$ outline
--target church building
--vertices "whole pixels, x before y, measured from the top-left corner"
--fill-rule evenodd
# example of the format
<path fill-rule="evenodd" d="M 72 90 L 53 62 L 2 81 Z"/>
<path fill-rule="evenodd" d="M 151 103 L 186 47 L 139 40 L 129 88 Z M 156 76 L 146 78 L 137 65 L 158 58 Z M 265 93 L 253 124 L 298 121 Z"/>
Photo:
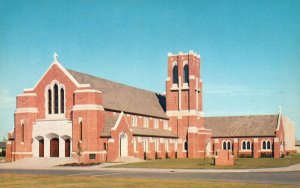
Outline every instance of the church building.
<path fill-rule="evenodd" d="M 59 61 L 56 53 L 54 57 L 54 61 L 33 88 L 27 89 L 21 94 L 17 95 L 16 102 L 16 110 L 14 116 L 14 129 L 9 134 L 9 139 L 7 143 L 6 156 L 8 162 L 30 157 L 40 158 L 55 157 L 63 158 L 70 157 L 76 158 L 80 157 L 80 162 L 110 162 L 119 160 L 124 157 L 131 157 L 143 159 L 178 158 L 199 158 L 217 156 L 218 152 L 226 151 L 235 156 L 249 156 L 257 158 L 264 156 L 279 157 L 285 155 L 285 138 L 282 114 L 250 116 L 216 117 L 204 117 L 202 101 L 202 81 L 200 73 L 201 62 L 200 55 L 190 51 L 189 53 L 169 54 L 167 62 L 168 66 L 166 82 L 166 92 L 161 94 L 129 86 L 87 74 L 65 68 Z"/>

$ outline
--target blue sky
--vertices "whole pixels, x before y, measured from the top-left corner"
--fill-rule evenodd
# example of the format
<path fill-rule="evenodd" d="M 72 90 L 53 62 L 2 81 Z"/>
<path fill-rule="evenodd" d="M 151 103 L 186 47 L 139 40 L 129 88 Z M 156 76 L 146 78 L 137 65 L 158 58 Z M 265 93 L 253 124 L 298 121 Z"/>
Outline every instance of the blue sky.
<path fill-rule="evenodd" d="M 282 105 L 282 112 L 296 122 L 298 140 L 300 137 L 300 1 L 173 1 L 90 1 L 8 1 L 0 0 L 0 137 L 6 136 L 7 131 L 13 128 L 13 115 L 15 108 L 15 96 L 27 88 L 33 87 L 51 63 L 53 53 L 57 51 L 61 63 L 67 68 L 72 69 L 141 88 L 158 92 L 164 92 L 165 88 L 167 53 L 187 52 L 193 50 L 201 55 L 201 75 L 204 83 L 203 96 L 204 114 L 208 116 L 221 115 L 272 114 L 278 113 L 278 106 Z"/>

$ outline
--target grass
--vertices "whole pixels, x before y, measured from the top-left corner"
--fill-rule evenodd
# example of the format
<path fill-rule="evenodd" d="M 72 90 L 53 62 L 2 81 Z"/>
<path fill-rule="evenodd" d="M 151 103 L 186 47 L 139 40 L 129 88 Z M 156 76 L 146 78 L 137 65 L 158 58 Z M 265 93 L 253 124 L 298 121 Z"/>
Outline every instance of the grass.
<path fill-rule="evenodd" d="M 239 158 L 236 165 L 230 166 L 218 166 L 212 165 L 212 159 L 206 159 L 204 165 L 204 159 L 171 159 L 151 160 L 143 162 L 133 163 L 124 164 L 111 166 L 111 167 L 116 168 L 120 167 L 121 168 L 162 168 L 185 169 L 202 169 L 207 168 L 212 169 L 210 168 L 223 169 L 238 169 L 261 168 L 267 168 L 280 167 L 284 167 L 300 163 L 300 154 L 295 154 L 297 155 L 288 156 L 284 158 L 275 159 L 273 158 L 260 158 L 256 159 L 252 158 Z"/>
<path fill-rule="evenodd" d="M 74 188 L 79 187 L 122 187 L 126 188 L 141 187 L 161 188 L 172 187 L 198 188 L 205 187 L 215 187 L 219 188 L 226 187 L 233 187 L 231 188 L 240 187 L 246 188 L 259 187 L 265 187 L 263 188 L 274 187 L 282 188 L 289 187 L 295 187 L 297 186 L 284 185 L 264 184 L 244 183 L 222 182 L 211 181 L 189 180 L 173 180 L 151 179 L 124 178 L 94 177 L 89 177 L 79 176 L 73 177 L 69 176 L 31 175 L 8 175 L 4 174 L 0 176 L 1 187 L 9 187 L 13 188 L 22 187 L 30 188 L 43 187 L 43 188 L 54 187 L 58 188 L 61 187 L 70 187 Z"/>

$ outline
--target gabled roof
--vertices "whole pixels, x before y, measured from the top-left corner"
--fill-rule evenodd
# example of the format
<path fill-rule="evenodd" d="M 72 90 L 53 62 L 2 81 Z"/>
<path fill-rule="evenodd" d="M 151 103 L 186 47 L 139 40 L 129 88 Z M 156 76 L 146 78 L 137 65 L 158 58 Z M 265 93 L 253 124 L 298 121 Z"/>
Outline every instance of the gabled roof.
<path fill-rule="evenodd" d="M 205 128 L 212 129 L 212 137 L 231 137 L 264 136 L 275 136 L 275 132 L 278 124 L 279 115 L 254 115 L 252 116 L 234 116 L 212 117 L 205 117 L 205 121 L 204 126 Z"/>
<path fill-rule="evenodd" d="M 111 81 L 82 73 L 71 70 L 67 71 L 81 84 L 90 84 L 93 89 L 100 90 L 103 94 L 104 99 L 103 101 L 103 105 L 105 109 L 113 110 L 118 111 L 123 111 L 129 113 L 137 114 L 168 119 L 168 118 L 165 112 L 165 96 L 152 92 L 146 90 L 140 89 Z"/>
<path fill-rule="evenodd" d="M 114 127 L 114 126 L 116 123 L 118 119 L 119 115 L 115 114 L 116 115 L 106 115 L 105 118 L 104 123 L 104 127 L 100 134 L 100 137 L 111 137 L 111 128 Z"/>

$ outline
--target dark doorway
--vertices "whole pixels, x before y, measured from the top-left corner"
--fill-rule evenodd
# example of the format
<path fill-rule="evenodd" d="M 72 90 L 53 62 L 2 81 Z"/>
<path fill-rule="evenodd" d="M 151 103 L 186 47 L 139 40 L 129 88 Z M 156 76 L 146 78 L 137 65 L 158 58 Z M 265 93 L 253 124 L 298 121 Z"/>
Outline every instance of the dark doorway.
<path fill-rule="evenodd" d="M 59 139 L 57 138 L 52 138 L 50 141 L 50 157 L 59 157 Z"/>
<path fill-rule="evenodd" d="M 39 140 L 39 157 L 44 157 L 44 139 L 40 139 L 42 140 Z"/>
<path fill-rule="evenodd" d="M 65 157 L 70 157 L 70 139 L 66 139 L 65 142 Z"/>

